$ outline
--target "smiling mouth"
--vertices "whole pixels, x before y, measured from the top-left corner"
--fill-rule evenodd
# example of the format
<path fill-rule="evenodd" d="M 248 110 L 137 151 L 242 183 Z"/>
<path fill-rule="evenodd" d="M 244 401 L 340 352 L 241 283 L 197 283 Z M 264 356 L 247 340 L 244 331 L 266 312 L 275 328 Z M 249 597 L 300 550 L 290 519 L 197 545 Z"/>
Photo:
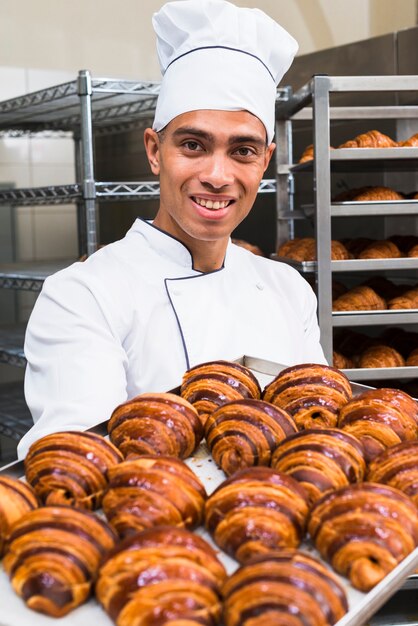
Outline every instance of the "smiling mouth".
<path fill-rule="evenodd" d="M 224 201 L 216 200 L 214 201 L 194 196 L 192 196 L 193 201 L 203 207 L 207 209 L 214 210 L 224 209 L 234 201 L 232 200 L 222 200 Z"/>

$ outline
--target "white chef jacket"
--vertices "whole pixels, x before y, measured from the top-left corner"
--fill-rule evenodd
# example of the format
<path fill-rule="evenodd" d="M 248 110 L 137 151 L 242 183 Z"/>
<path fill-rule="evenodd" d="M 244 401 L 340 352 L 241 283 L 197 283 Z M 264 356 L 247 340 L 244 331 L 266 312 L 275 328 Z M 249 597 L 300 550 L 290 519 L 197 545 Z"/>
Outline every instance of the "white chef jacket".
<path fill-rule="evenodd" d="M 205 274 L 194 269 L 192 256 L 184 244 L 148 222 L 137 219 L 124 238 L 101 249 L 84 262 L 79 262 L 47 278 L 28 323 L 24 350 L 28 362 L 25 380 L 26 399 L 35 423 L 19 444 L 19 456 L 24 455 L 32 442 L 44 435 L 63 429 L 86 429 L 107 419 L 118 404 L 140 393 L 166 391 L 179 385 L 186 369 L 202 362 L 219 359 L 236 359 L 244 354 L 288 365 L 305 362 L 326 363 L 319 339 L 315 295 L 306 281 L 292 267 L 255 255 L 232 243 L 228 244 L 223 268 Z"/>

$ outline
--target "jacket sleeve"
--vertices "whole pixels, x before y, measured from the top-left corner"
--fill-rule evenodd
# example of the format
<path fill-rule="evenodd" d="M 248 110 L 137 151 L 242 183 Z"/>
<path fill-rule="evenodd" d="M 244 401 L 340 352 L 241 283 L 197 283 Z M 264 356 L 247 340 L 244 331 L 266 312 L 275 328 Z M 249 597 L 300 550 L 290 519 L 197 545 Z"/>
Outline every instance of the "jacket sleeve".
<path fill-rule="evenodd" d="M 302 284 L 302 291 L 304 299 L 303 312 L 304 310 L 304 346 L 305 362 L 328 364 L 323 351 L 320 341 L 320 330 L 317 315 L 317 299 L 313 290 L 304 278 L 300 277 Z"/>
<path fill-rule="evenodd" d="M 84 430 L 109 418 L 114 408 L 126 399 L 126 377 L 127 359 L 120 336 L 120 330 L 112 303 L 94 284 L 91 278 L 79 271 L 76 265 L 47 279 L 36 303 L 27 327 L 24 350 L 27 361 L 25 380 L 25 396 L 34 421 L 34 426 L 22 439 L 18 447 L 18 457 L 24 456 L 31 443 L 45 434 L 63 429 L 72 430 Z"/>

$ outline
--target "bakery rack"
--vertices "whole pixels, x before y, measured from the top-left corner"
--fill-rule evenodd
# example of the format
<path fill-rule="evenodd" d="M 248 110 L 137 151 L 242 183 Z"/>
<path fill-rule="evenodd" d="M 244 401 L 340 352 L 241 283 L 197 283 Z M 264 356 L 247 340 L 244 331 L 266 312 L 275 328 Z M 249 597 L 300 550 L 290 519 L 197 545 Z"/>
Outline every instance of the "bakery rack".
<path fill-rule="evenodd" d="M 294 237 L 294 220 L 314 216 L 317 262 L 298 263 L 284 257 L 279 259 L 292 265 L 301 272 L 314 274 L 317 288 L 319 322 L 321 333 L 321 341 L 327 360 L 332 363 L 333 347 L 333 327 L 378 326 L 396 324 L 418 324 L 418 310 L 412 310 L 341 313 L 332 311 L 332 277 L 334 273 L 365 272 L 380 270 L 418 270 L 418 259 L 414 258 L 331 261 L 331 218 L 352 217 L 360 219 L 372 216 L 391 216 L 418 215 L 418 200 L 409 200 L 382 202 L 331 202 L 331 173 L 338 172 L 390 171 L 413 172 L 418 170 L 418 148 L 360 148 L 330 149 L 330 121 L 341 120 L 418 119 L 418 106 L 330 106 L 330 94 L 361 92 L 375 93 L 382 92 L 418 92 L 418 76 L 372 76 L 340 77 L 317 75 L 307 84 L 276 106 L 278 149 L 280 153 L 277 161 L 278 241 Z M 293 164 L 292 149 L 292 123 L 296 120 L 311 120 L 313 127 L 314 160 L 299 164 Z M 401 379 L 416 378 L 418 374 L 418 367 L 378 368 L 345 370 L 353 380 Z M 309 172 L 313 179 L 314 205 L 295 210 L 293 206 L 292 193 L 296 178 L 303 172 Z"/>

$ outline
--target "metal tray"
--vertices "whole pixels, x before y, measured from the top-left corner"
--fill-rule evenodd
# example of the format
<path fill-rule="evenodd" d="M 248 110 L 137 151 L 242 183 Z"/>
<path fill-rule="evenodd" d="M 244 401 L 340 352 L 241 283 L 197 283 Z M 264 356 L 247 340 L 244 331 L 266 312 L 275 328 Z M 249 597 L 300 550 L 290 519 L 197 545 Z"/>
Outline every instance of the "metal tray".
<path fill-rule="evenodd" d="M 369 593 L 363 593 L 353 588 L 345 578 L 338 577 L 346 590 L 349 603 L 349 612 L 334 626 L 361 626 L 399 589 L 418 589 L 418 576 L 410 576 L 418 567 L 418 547 L 409 556 L 405 559 Z M 59 620 L 31 611 L 14 592 L 4 571 L 0 566 L 0 626 L 21 626 L 26 623 L 35 626 L 51 626 L 55 623 L 61 626 L 84 626 L 93 622 L 97 626 L 112 626 L 113 623 L 93 598 Z M 202 443 L 194 456 L 186 460 L 187 465 L 201 478 L 209 494 L 225 479 L 223 472 L 217 467 L 210 457 L 206 444 Z M 251 369 L 259 380 L 261 387 L 265 386 L 283 369 L 283 365 L 248 356 L 244 356 L 236 360 Z M 238 566 L 234 560 L 218 550 L 205 528 L 199 528 L 196 532 L 214 546 L 228 573 L 232 573 Z M 23 475 L 23 461 L 18 461 L 2 468 L 0 472 L 19 477 Z M 318 554 L 311 544 L 307 541 L 300 547 L 319 558 Z M 355 395 L 370 387 L 352 382 L 352 388 Z M 91 429 L 100 434 L 106 434 L 106 421 Z M 177 387 L 173 392 L 179 392 Z"/>

